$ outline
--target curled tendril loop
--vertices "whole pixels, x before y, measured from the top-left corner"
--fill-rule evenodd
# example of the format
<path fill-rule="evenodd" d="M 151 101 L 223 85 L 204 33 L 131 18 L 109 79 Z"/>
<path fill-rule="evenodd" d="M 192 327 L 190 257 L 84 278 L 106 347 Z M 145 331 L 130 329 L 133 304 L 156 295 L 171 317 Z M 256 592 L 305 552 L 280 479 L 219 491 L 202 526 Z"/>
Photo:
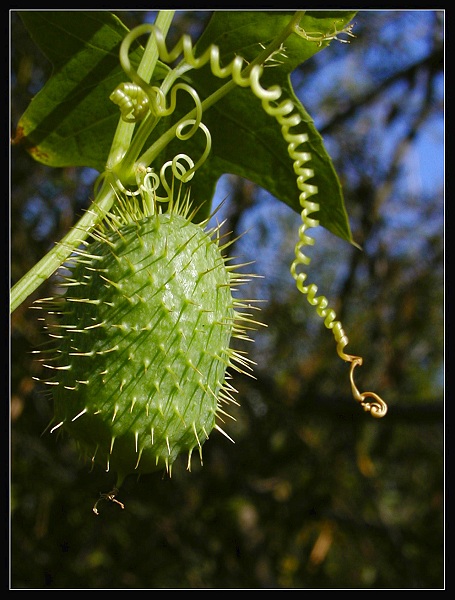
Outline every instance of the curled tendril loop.
<path fill-rule="evenodd" d="M 178 90 L 185 90 L 193 99 L 195 104 L 196 116 L 193 127 L 186 135 L 186 137 L 180 139 L 189 139 L 196 131 L 202 120 L 202 104 L 196 91 L 189 85 L 185 83 L 179 83 L 173 86 L 170 91 L 170 104 L 166 107 L 166 96 L 162 90 L 156 86 L 148 86 L 148 93 L 138 84 L 130 82 L 123 82 L 110 94 L 110 100 L 119 106 L 123 120 L 127 122 L 136 122 L 143 119 L 150 110 L 155 116 L 162 117 L 171 115 L 174 111 L 177 105 L 177 100 L 176 96 Z"/>
<path fill-rule="evenodd" d="M 173 195 L 173 188 L 175 181 L 186 183 L 192 179 L 196 171 L 205 160 L 210 152 L 211 146 L 211 137 L 209 129 L 202 123 L 199 123 L 199 127 L 204 133 L 206 137 L 206 147 L 199 160 L 195 163 L 190 156 L 183 153 L 176 154 L 173 159 L 168 161 L 162 165 L 159 175 L 150 167 L 139 165 L 136 174 L 137 190 L 130 190 L 125 188 L 119 178 L 115 178 L 115 185 L 121 192 L 127 196 L 134 197 L 141 196 L 148 205 L 151 199 L 154 199 L 149 208 L 150 214 L 153 214 L 153 205 L 157 202 L 162 202 L 166 203 L 172 201 Z M 182 132 L 185 127 L 194 127 L 195 120 L 187 120 L 182 122 L 177 130 L 176 134 L 179 139 L 187 139 L 188 135 Z M 158 196 L 157 191 L 161 185 L 164 189 L 166 196 Z M 171 183 L 168 182 L 166 172 L 171 169 Z"/>
<path fill-rule="evenodd" d="M 202 105 L 199 96 L 194 88 L 185 83 L 177 83 L 170 89 L 170 102 L 169 106 L 166 106 L 166 96 L 162 90 L 155 86 L 151 88 L 154 92 L 155 96 L 151 103 L 151 111 L 157 116 L 162 117 L 171 115 L 174 111 L 177 105 L 177 90 L 185 90 L 192 98 L 195 104 L 196 114 L 196 118 L 193 122 L 193 127 L 185 136 L 179 139 L 189 139 L 197 130 L 202 120 Z"/>
<path fill-rule="evenodd" d="M 313 175 L 313 171 L 302 166 L 312 158 L 310 152 L 301 152 L 297 150 L 300 145 L 305 143 L 309 140 L 306 134 L 293 135 L 289 131 L 290 122 L 294 126 L 301 122 L 298 114 L 285 120 L 282 115 L 287 113 L 283 110 L 278 119 L 287 122 L 282 128 L 283 137 L 288 143 L 288 153 L 294 161 L 294 171 L 297 176 L 297 186 L 300 191 L 299 201 L 302 208 L 301 213 L 302 223 L 299 228 L 299 239 L 295 247 L 295 259 L 292 264 L 290 270 L 299 291 L 306 296 L 309 303 L 316 307 L 316 312 L 324 321 L 325 327 L 332 330 L 337 346 L 337 352 L 342 359 L 351 363 L 350 379 L 353 398 L 360 402 L 366 412 L 370 412 L 373 417 L 382 418 L 387 412 L 387 405 L 378 395 L 372 392 L 360 393 L 355 384 L 353 373 L 356 366 L 362 364 L 362 358 L 347 354 L 343 351 L 349 341 L 343 329 L 341 322 L 337 320 L 335 311 L 328 307 L 328 300 L 323 296 L 317 296 L 318 287 L 314 284 L 304 285 L 307 278 L 306 273 L 298 270 L 301 265 L 308 265 L 311 259 L 302 252 L 302 247 L 314 244 L 314 240 L 306 232 L 308 228 L 319 226 L 319 221 L 308 216 L 313 213 L 319 211 L 319 204 L 307 199 L 318 192 L 318 187 L 305 182 Z M 367 398 L 374 398 L 371 403 Z"/>
<path fill-rule="evenodd" d="M 206 127 L 204 123 L 200 122 L 198 126 L 206 136 L 206 146 L 204 151 L 198 161 L 191 166 L 190 170 L 184 173 L 182 180 L 185 183 L 191 179 L 198 168 L 206 161 L 211 149 L 211 137 L 210 130 Z M 185 140 L 193 134 L 194 127 L 198 121 L 190 119 L 181 123 L 177 128 L 176 134 L 179 139 Z M 193 126 L 189 132 L 183 135 L 183 130 L 186 126 Z"/>
<path fill-rule="evenodd" d="M 354 382 L 353 374 L 355 367 L 363 362 L 361 357 L 351 356 L 350 380 L 353 397 L 361 404 L 366 412 L 370 412 L 371 415 L 376 418 L 381 418 L 387 414 L 387 404 L 376 394 L 372 392 L 368 392 L 360 393 L 357 388 Z M 373 398 L 372 402 L 368 401 L 367 398 Z"/>
<path fill-rule="evenodd" d="M 119 106 L 123 120 L 127 122 L 131 122 L 133 123 L 144 118 L 149 110 L 149 98 L 142 88 L 137 84 L 130 82 L 125 82 L 120 84 L 111 94 L 109 97 L 111 101 Z"/>
<path fill-rule="evenodd" d="M 220 49 L 215 45 L 210 45 L 201 56 L 196 57 L 190 35 L 184 34 L 171 51 L 168 50 L 162 32 L 155 26 L 151 24 L 144 24 L 130 31 L 123 41 L 120 51 L 120 61 L 123 69 L 133 82 L 139 86 L 148 97 L 151 104 L 155 110 L 162 106 L 163 96 L 158 92 L 156 87 L 149 84 L 138 75 L 131 65 L 128 54 L 130 46 L 135 39 L 145 34 L 153 34 L 157 47 L 159 58 L 166 63 L 172 63 L 183 55 L 183 63 L 177 70 L 178 74 L 182 74 L 190 68 L 198 69 L 209 63 L 212 74 L 219 78 L 231 77 L 235 83 L 241 87 L 250 87 L 257 97 L 270 102 L 277 99 L 281 96 L 281 90 L 279 86 L 273 86 L 268 89 L 263 88 L 259 81 L 264 68 L 260 65 L 255 65 L 246 76 L 242 73 L 246 63 L 245 59 L 238 55 L 226 66 L 222 67 L 220 63 Z M 184 84 L 178 84 L 175 88 L 184 88 L 191 93 L 192 88 Z M 154 99 L 159 96 L 159 100 Z"/>
<path fill-rule="evenodd" d="M 167 195 L 163 197 L 156 196 L 156 201 L 167 202 L 173 198 L 173 186 L 175 181 L 186 183 L 190 181 L 199 167 L 204 163 L 211 149 L 211 137 L 209 129 L 201 122 L 198 127 L 204 132 L 206 139 L 206 147 L 199 160 L 195 163 L 190 156 L 183 153 L 179 153 L 172 159 L 163 164 L 161 168 L 159 177 L 153 172 L 153 192 L 155 193 L 161 183 Z M 191 136 L 196 120 L 190 119 L 181 123 L 177 129 L 176 134 L 178 138 L 183 140 L 188 139 L 188 133 L 183 133 L 184 127 L 191 127 Z M 172 175 L 171 185 L 167 180 L 166 172 L 170 168 Z"/>
<path fill-rule="evenodd" d="M 209 129 L 201 122 L 198 127 L 204 132 L 206 139 L 206 146 L 204 152 L 195 164 L 191 157 L 183 153 L 176 154 L 173 159 L 168 161 L 162 165 L 159 175 L 151 168 L 140 165 L 136 173 L 136 177 L 138 189 L 134 191 L 127 190 L 118 179 L 116 183 L 120 190 L 127 195 L 132 196 L 136 196 L 141 195 L 146 203 L 153 197 L 153 203 L 158 202 L 168 202 L 172 201 L 173 195 L 173 188 L 175 181 L 186 183 L 192 179 L 196 171 L 205 160 L 210 152 L 211 146 L 211 137 Z M 177 130 L 176 134 L 179 139 L 187 139 L 188 135 L 182 132 L 185 127 L 194 127 L 196 120 L 187 120 L 182 122 Z M 166 196 L 158 196 L 157 191 L 161 185 L 164 189 Z M 169 183 L 166 175 L 169 168 L 171 171 L 171 183 Z"/>
<path fill-rule="evenodd" d="M 177 154 L 172 160 L 168 161 L 161 167 L 160 174 L 160 181 L 167 194 L 165 197 L 156 197 L 157 200 L 163 202 L 168 202 L 172 200 L 173 196 L 173 191 L 174 181 L 177 180 L 183 181 L 187 173 L 194 168 L 194 163 L 190 157 L 184 154 Z M 170 167 L 172 174 L 171 184 L 169 184 L 166 178 L 166 172 Z M 182 162 L 183 159 L 189 165 L 190 169 L 187 169 Z"/>
<path fill-rule="evenodd" d="M 307 199 L 318 192 L 318 187 L 305 182 L 313 175 L 313 170 L 304 167 L 305 163 L 311 160 L 311 153 L 298 151 L 298 147 L 309 140 L 306 134 L 293 135 L 289 131 L 290 122 L 294 126 L 300 122 L 299 114 L 287 119 L 283 119 L 284 110 L 280 117 L 287 122 L 282 128 L 283 137 L 288 143 L 288 152 L 293 161 L 294 171 L 297 176 L 297 186 L 300 191 L 299 201 L 302 208 L 301 213 L 302 222 L 299 228 L 299 239 L 295 247 L 295 259 L 291 265 L 290 272 L 296 283 L 297 289 L 306 296 L 309 303 L 316 307 L 316 312 L 324 321 L 325 327 L 332 330 L 337 346 L 337 352 L 342 359 L 351 363 L 350 378 L 352 392 L 354 399 L 360 402 L 364 409 L 376 418 L 382 418 L 387 412 L 387 405 L 379 396 L 372 392 L 360 393 L 355 384 L 353 373 L 356 366 L 362 364 L 362 358 L 347 354 L 343 351 L 349 341 L 343 329 L 341 322 L 337 320 L 335 311 L 328 307 L 328 300 L 323 296 L 317 296 L 318 287 L 314 284 L 304 285 L 307 278 L 306 272 L 299 271 L 299 266 L 310 264 L 311 259 L 303 253 L 302 248 L 314 244 L 314 239 L 306 233 L 309 228 L 318 226 L 319 221 L 308 215 L 319 211 L 319 204 Z M 366 399 L 373 398 L 372 402 Z"/>

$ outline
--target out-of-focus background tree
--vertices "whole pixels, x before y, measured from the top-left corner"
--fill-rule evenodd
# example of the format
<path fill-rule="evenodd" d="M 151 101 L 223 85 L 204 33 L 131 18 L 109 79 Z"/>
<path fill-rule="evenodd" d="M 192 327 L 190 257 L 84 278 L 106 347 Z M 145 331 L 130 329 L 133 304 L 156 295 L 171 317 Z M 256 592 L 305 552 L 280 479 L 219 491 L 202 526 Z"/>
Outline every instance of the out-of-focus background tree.
<path fill-rule="evenodd" d="M 348 352 L 364 356 L 364 365 L 357 370 L 358 387 L 378 392 L 389 404 L 389 414 L 382 420 L 371 419 L 350 396 L 347 366 L 337 357 L 333 338 L 297 289 L 289 273 L 300 217 L 253 184 L 230 175 L 221 178 L 216 201 L 228 196 L 222 210 L 233 236 L 251 228 L 231 249 L 243 261 L 256 260 L 249 269 L 266 277 L 241 288 L 242 296 L 264 298 L 260 319 L 269 327 L 258 330 L 247 350 L 256 364 L 255 379 L 234 375 L 240 404 L 228 429 L 236 445 L 215 433 L 204 447 L 204 466 L 194 463 L 190 474 L 178 460 L 171 479 L 160 474 L 127 479 L 120 494 L 126 510 L 105 502 L 98 518 L 92 512 L 93 502 L 113 484 L 110 475 L 81 462 L 71 440 L 44 432 L 53 412 L 50 397 L 34 379 L 41 371 L 30 352 L 44 341 L 41 322 L 29 307 L 31 299 L 49 295 L 51 281 L 14 312 L 11 321 L 11 468 L 10 588 L 35 589 L 243 588 L 248 589 L 443 589 L 444 583 L 444 65 L 444 10 L 359 11 L 350 45 L 335 41 L 292 74 L 295 89 L 323 136 L 341 180 L 354 237 L 362 252 L 321 229 L 315 229 L 309 276 L 334 306 L 350 339 Z M 20 147 L 11 147 L 11 277 L 13 284 L 63 236 L 89 204 L 95 173 L 85 169 L 51 169 L 37 163 Z M 35 47 L 15 10 L 11 12 L 11 134 L 19 118 L 52 69 Z M 188 30 L 197 36 L 211 12 L 179 11 L 171 37 Z M 154 17 L 152 12 L 126 11 L 117 13 L 129 28 Z"/>

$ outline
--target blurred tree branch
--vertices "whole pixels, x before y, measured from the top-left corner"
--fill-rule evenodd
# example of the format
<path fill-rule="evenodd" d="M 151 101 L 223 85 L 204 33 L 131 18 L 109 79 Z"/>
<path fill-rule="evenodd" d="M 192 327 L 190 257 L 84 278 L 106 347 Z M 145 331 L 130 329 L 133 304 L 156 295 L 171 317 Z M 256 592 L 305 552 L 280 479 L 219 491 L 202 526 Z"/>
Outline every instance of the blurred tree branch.
<path fill-rule="evenodd" d="M 345 109 L 337 113 L 327 122 L 319 128 L 321 135 L 326 135 L 333 132 L 333 130 L 341 125 L 346 121 L 354 116 L 359 109 L 363 109 L 373 102 L 377 100 L 384 92 L 398 81 L 405 80 L 412 83 L 420 71 L 427 70 L 431 77 L 444 69 L 444 48 L 437 48 L 432 53 L 421 60 L 391 75 L 376 86 L 372 87 L 367 93 L 351 101 Z"/>

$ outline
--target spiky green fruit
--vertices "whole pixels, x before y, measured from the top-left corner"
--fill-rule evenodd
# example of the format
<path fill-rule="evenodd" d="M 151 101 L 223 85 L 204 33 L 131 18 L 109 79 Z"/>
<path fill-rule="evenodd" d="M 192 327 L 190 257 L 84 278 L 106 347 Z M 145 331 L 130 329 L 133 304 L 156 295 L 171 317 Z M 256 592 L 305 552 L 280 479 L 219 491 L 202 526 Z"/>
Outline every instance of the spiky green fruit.
<path fill-rule="evenodd" d="M 117 488 L 129 473 L 146 473 L 165 467 L 167 471 L 180 453 L 188 454 L 188 466 L 195 447 L 201 452 L 202 445 L 216 426 L 216 418 L 224 413 L 220 403 L 233 400 L 230 391 L 234 389 L 227 383 L 227 368 L 237 361 L 248 367 L 247 360 L 230 348 L 232 335 L 245 333 L 236 327 L 235 320 L 240 317 L 231 290 L 233 278 L 216 239 L 201 227 L 180 214 L 170 212 L 146 217 L 98 234 L 98 239 L 79 252 L 66 282 L 67 290 L 54 304 L 54 312 L 60 313 L 58 322 L 48 328 L 56 344 L 45 364 L 55 375 L 48 383 L 52 385 L 55 413 L 52 430 L 63 428 L 76 439 L 87 455 L 118 475 Z"/>

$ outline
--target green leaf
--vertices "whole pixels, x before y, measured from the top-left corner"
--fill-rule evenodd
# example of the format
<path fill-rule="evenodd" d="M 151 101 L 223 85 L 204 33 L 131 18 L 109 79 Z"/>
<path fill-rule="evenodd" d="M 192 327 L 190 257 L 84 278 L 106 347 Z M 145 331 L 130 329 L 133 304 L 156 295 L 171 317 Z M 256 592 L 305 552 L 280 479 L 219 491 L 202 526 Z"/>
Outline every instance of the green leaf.
<path fill-rule="evenodd" d="M 197 53 L 202 53 L 211 43 L 219 46 L 221 50 L 220 56 L 224 64 L 230 61 L 236 55 L 240 55 L 250 62 L 256 57 L 260 50 L 275 38 L 278 32 L 286 27 L 295 13 L 291 11 L 215 11 L 211 19 L 196 45 Z M 340 31 L 352 21 L 358 11 L 304 11 L 299 25 L 307 34 L 316 40 L 325 34 L 330 35 Z M 284 72 L 289 73 L 298 66 L 330 44 L 332 40 L 328 39 L 319 42 L 307 40 L 293 33 L 285 42 L 285 54 L 277 57 L 281 63 L 277 68 Z M 340 38 L 346 39 L 346 34 L 340 34 Z"/>
<path fill-rule="evenodd" d="M 121 82 L 128 79 L 119 64 L 119 50 L 122 40 L 129 31 L 116 16 L 108 12 L 70 11 L 20 11 L 20 16 L 34 41 L 53 65 L 53 73 L 41 91 L 35 96 L 18 124 L 14 142 L 25 144 L 28 152 L 38 161 L 53 167 L 70 166 L 87 166 L 103 171 L 120 115 L 118 106 L 109 100 L 109 95 Z M 132 65 L 137 67 L 143 52 L 138 44 L 130 56 Z M 160 63 L 155 71 L 156 79 L 162 79 L 169 69 Z"/>
<path fill-rule="evenodd" d="M 263 110 L 260 102 L 249 89 L 237 88 L 204 113 L 204 121 L 211 131 L 213 142 L 212 151 L 208 160 L 196 174 L 192 182 L 192 194 L 198 198 L 210 198 L 217 180 L 223 173 L 231 173 L 247 178 L 263 188 L 296 211 L 300 213 L 299 195 L 292 161 L 287 152 L 287 144 L 282 138 L 280 124 Z M 326 40 L 321 44 L 306 40 L 294 34 L 285 43 L 285 57 L 276 57 L 284 63 L 265 69 L 261 82 L 264 88 L 277 83 L 283 90 L 282 100 L 291 97 L 305 126 L 298 129 L 308 134 L 309 140 L 302 150 L 311 152 L 312 160 L 304 166 L 314 169 L 315 175 L 309 182 L 318 186 L 318 195 L 313 199 L 320 204 L 320 212 L 312 214 L 325 228 L 346 241 L 353 242 L 340 183 L 331 159 L 324 146 L 323 141 L 310 116 L 294 94 L 289 74 L 298 65 L 329 44 Z M 252 60 L 262 50 L 260 43 L 265 44 L 290 22 L 293 13 L 220 11 L 215 13 L 197 45 L 198 55 L 213 42 L 220 46 L 221 64 L 225 65 L 237 54 Z M 355 13 L 345 11 L 339 12 L 306 13 L 300 24 L 306 31 L 330 34 L 348 24 Z M 220 87 L 220 80 L 215 78 L 208 67 L 189 72 L 188 77 L 203 99 Z M 194 159 L 203 150 L 194 146 Z M 190 156 L 192 148 L 189 141 L 188 149 Z"/>
<path fill-rule="evenodd" d="M 207 161 L 196 173 L 192 181 L 192 195 L 200 201 L 212 197 L 215 185 L 221 175 L 230 173 L 246 178 L 262 187 L 297 212 L 301 211 L 295 173 L 293 169 L 293 161 L 288 154 L 287 142 L 283 139 L 279 123 L 264 111 L 260 102 L 248 89 L 237 89 L 208 110 L 204 116 L 204 122 L 212 134 L 212 150 Z M 304 166 L 314 170 L 314 177 L 307 182 L 318 186 L 318 195 L 311 199 L 319 203 L 320 211 L 311 215 L 319 220 L 320 224 L 336 235 L 352 243 L 351 234 L 340 183 L 332 162 L 324 146 L 323 141 L 311 118 L 293 92 L 291 83 L 286 79 L 280 82 L 284 97 L 292 98 L 303 123 L 298 129 L 308 134 L 308 142 L 298 149 L 311 152 L 311 160 Z M 203 151 L 202 147 L 198 148 L 191 140 L 184 149 L 195 161 Z M 167 159 L 178 152 L 178 145 L 172 142 L 167 149 Z"/>

